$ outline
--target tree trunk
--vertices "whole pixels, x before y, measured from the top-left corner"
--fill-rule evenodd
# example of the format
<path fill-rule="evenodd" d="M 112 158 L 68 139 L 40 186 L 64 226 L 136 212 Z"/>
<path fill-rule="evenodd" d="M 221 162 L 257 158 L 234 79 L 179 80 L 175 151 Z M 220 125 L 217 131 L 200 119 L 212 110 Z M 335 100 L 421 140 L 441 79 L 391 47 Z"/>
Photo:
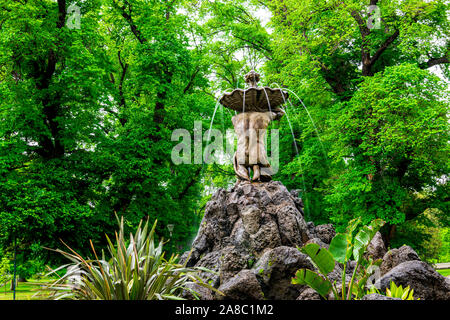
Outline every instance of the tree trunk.
<path fill-rule="evenodd" d="M 10 291 L 13 291 L 14 289 L 14 279 L 11 279 Z M 18 282 L 16 277 L 16 289 L 17 287 L 17 282 Z"/>
<path fill-rule="evenodd" d="M 397 225 L 393 225 L 389 224 L 388 227 L 388 232 L 385 239 L 386 248 L 389 248 L 391 244 L 391 240 L 394 238 L 396 230 Z"/>

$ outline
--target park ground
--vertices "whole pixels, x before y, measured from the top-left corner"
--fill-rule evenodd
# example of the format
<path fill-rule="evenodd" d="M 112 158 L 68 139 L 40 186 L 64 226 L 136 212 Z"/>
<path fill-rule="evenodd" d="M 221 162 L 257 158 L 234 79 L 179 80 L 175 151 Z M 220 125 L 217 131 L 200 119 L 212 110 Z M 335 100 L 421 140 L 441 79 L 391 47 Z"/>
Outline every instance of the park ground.
<path fill-rule="evenodd" d="M 27 282 L 22 282 L 18 284 L 16 294 L 16 300 L 30 300 L 39 299 L 43 298 L 34 296 L 47 284 L 49 284 L 56 279 L 45 278 L 38 279 L 32 279 Z M 10 289 L 10 281 L 0 287 L 0 300 L 13 300 L 13 293 Z M 450 276 L 450 269 L 441 269 L 437 271 L 441 274 L 446 277 Z"/>
<path fill-rule="evenodd" d="M 32 279 L 26 282 L 22 282 L 18 284 L 16 292 L 16 300 L 28 300 L 39 299 L 33 296 L 41 290 L 45 285 L 50 283 L 56 279 L 49 278 L 42 278 L 40 279 Z M 13 293 L 10 289 L 10 281 L 5 284 L 2 284 L 2 287 L 0 287 L 0 300 L 13 300 Z"/>

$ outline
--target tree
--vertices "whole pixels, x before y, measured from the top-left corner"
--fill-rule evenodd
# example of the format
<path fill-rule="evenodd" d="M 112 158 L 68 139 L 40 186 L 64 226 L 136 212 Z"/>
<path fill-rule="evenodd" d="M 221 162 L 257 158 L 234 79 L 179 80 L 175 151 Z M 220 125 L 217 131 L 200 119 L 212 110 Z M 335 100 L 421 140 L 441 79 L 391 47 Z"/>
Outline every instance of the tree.
<path fill-rule="evenodd" d="M 358 91 L 349 101 L 335 105 L 341 114 L 331 125 L 333 148 L 331 152 L 336 162 L 341 162 L 345 158 L 344 168 L 336 170 L 330 181 L 331 190 L 325 199 L 330 203 L 330 211 L 333 210 L 333 220 L 343 219 L 340 215 L 348 216 L 359 215 L 369 220 L 378 217 L 386 220 L 395 225 L 414 218 L 429 208 L 445 209 L 445 199 L 439 196 L 445 187 L 440 180 L 448 171 L 448 96 L 443 85 L 436 76 L 411 64 L 404 64 L 387 68 L 371 77 L 365 78 Z"/>
<path fill-rule="evenodd" d="M 171 149 L 178 141 L 170 141 L 173 129 L 184 128 L 194 137 L 194 120 L 201 120 L 204 128 L 209 128 L 218 94 L 244 85 L 242 76 L 255 67 L 262 73 L 261 85 L 285 87 L 293 91 L 281 123 L 270 125 L 280 130 L 280 170 L 275 177 L 291 189 L 301 189 L 307 219 L 320 223 L 332 221 L 343 225 L 356 214 L 368 219 L 383 217 L 392 231 L 405 219 L 413 219 L 426 209 L 448 210 L 448 183 L 439 177 L 447 171 L 448 94 L 429 70 L 442 68 L 442 77 L 448 77 L 448 4 L 443 1 L 284 1 L 96 0 L 79 1 L 71 0 L 4 0 L 0 6 L 0 229 L 0 248 L 9 250 L 13 237 L 17 238 L 25 262 L 32 259 L 31 247 L 42 246 L 58 248 L 60 237 L 82 253 L 86 253 L 86 241 L 91 238 L 97 247 L 105 246 L 103 234 L 114 231 L 114 212 L 125 217 L 127 227 L 132 228 L 145 216 L 158 220 L 157 236 L 172 239 L 166 247 L 170 251 L 180 250 L 195 234 L 209 193 L 218 186 L 225 187 L 235 179 L 230 165 L 205 164 L 177 165 L 171 161 Z M 366 22 L 371 14 L 366 7 L 371 4 L 380 7 L 381 29 L 371 28 Z M 212 127 L 231 128 L 232 113 L 220 108 Z M 257 16 L 261 7 L 271 11 L 273 20 L 265 28 Z M 68 25 L 78 14 L 69 8 L 79 8 L 80 26 Z M 172 235 L 167 226 L 174 224 Z"/>
<path fill-rule="evenodd" d="M 1 27 L 0 32 L 0 113 L 2 120 L 0 127 L 0 190 L 0 233 L 3 247 L 8 247 L 13 237 L 17 237 L 19 243 L 29 248 L 34 243 L 41 241 L 43 245 L 51 245 L 67 233 L 69 241 L 81 247 L 95 228 L 95 217 L 89 201 L 94 197 L 94 189 L 102 182 L 102 173 L 93 169 L 86 170 L 93 159 L 92 150 L 102 137 L 101 103 L 108 99 L 103 90 L 103 82 L 106 77 L 103 67 L 105 62 L 102 58 L 101 39 L 96 31 L 99 24 L 94 17 L 99 11 L 99 3 L 95 1 L 84 2 L 81 6 L 83 17 L 83 29 L 69 29 L 66 25 L 69 2 L 37 1 L 20 2 L 7 0 L 2 2 L 0 14 Z"/>
<path fill-rule="evenodd" d="M 446 197 L 444 191 L 446 182 L 440 184 L 438 180 L 445 173 L 448 150 L 444 142 L 448 131 L 446 116 L 448 109 L 447 91 L 429 71 L 431 67 L 443 69 L 442 75 L 448 78 L 448 21 L 446 14 L 448 3 L 441 1 L 306 1 L 288 1 L 264 1 L 272 13 L 272 47 L 273 57 L 266 65 L 271 80 L 296 92 L 303 101 L 316 125 L 308 122 L 308 115 L 297 97 L 293 101 L 291 121 L 299 143 L 299 156 L 285 166 L 283 182 L 297 172 L 304 182 L 292 180 L 299 186 L 304 184 L 311 197 L 319 200 L 322 205 L 310 207 L 313 219 L 322 220 L 324 216 L 339 224 L 344 224 L 353 216 L 363 215 L 366 221 L 382 216 L 388 223 L 385 235 L 387 239 L 394 234 L 396 224 L 415 217 L 427 208 L 444 207 Z M 368 5 L 377 5 L 380 13 L 380 29 L 373 28 L 367 23 L 374 12 L 369 12 Z M 319 157 L 321 148 L 328 157 Z M 395 173 L 404 178 L 394 178 Z"/>
<path fill-rule="evenodd" d="M 195 23 L 185 14 L 179 12 L 181 1 L 129 1 L 48 1 L 32 0 L 24 2 L 8 0 L 1 3 L 0 18 L 0 154 L 0 246 L 8 249 L 14 236 L 21 247 L 28 248 L 33 244 L 54 248 L 61 247 L 60 238 L 82 252 L 86 252 L 88 238 L 104 246 L 103 233 L 112 233 L 114 226 L 114 211 L 125 216 L 128 228 L 135 226 L 144 215 L 159 221 L 158 237 L 170 238 L 168 224 L 175 225 L 168 249 L 173 251 L 186 244 L 196 230 L 198 219 L 197 208 L 200 204 L 199 185 L 203 173 L 200 166 L 177 166 L 171 162 L 170 151 L 175 143 L 170 141 L 171 131 L 176 128 L 193 129 L 193 119 L 210 117 L 213 100 L 202 92 L 209 83 L 205 76 L 208 67 L 202 49 L 191 45 L 185 29 L 196 31 Z M 68 9 L 75 4 L 80 10 L 80 28 L 69 28 L 68 23 L 73 13 Z M 27 248 L 23 253 L 25 262 L 32 255 Z"/>

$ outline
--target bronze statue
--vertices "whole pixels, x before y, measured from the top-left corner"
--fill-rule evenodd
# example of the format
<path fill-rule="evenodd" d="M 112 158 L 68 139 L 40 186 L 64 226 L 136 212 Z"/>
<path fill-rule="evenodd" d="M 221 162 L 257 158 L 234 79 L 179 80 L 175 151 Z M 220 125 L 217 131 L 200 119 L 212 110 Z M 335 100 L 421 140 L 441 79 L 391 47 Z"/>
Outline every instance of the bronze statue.
<path fill-rule="evenodd" d="M 227 93 L 221 98 L 220 103 L 229 108 L 240 112 L 232 118 L 233 125 L 237 136 L 237 149 L 233 159 L 235 174 L 241 179 L 251 181 L 270 181 L 273 173 L 268 160 L 265 144 L 267 128 L 271 121 L 280 119 L 285 113 L 278 106 L 285 102 L 288 97 L 288 93 L 279 89 L 274 89 L 267 87 L 257 87 L 257 83 L 260 79 L 260 75 L 252 70 L 244 77 L 249 86 L 247 90 L 237 89 L 230 93 Z M 251 178 L 250 174 L 251 170 L 253 174 Z"/>

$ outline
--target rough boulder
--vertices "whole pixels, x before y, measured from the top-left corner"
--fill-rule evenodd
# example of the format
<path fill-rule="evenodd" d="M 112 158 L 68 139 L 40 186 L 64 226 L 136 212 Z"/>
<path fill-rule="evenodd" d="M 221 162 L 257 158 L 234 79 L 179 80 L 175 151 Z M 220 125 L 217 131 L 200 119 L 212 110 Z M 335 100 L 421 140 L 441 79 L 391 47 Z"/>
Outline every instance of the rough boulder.
<path fill-rule="evenodd" d="M 215 271 L 218 275 L 203 274 L 203 276 L 226 296 L 215 295 L 217 299 L 296 299 L 306 286 L 291 285 L 291 279 L 299 268 L 314 268 L 308 258 L 297 249 L 314 237 L 308 228 L 303 217 L 302 202 L 294 192 L 290 192 L 280 182 L 252 183 L 239 180 L 231 190 L 219 189 L 212 197 L 205 209 L 205 213 L 197 236 L 193 243 L 191 252 L 182 255 L 182 261 L 187 261 L 187 266 L 203 266 Z M 319 235 L 326 241 L 330 240 L 326 233 L 327 228 L 319 231 Z"/>
<path fill-rule="evenodd" d="M 253 183 L 246 181 L 238 181 L 230 190 L 218 189 L 207 204 L 204 216 L 191 250 L 183 255 L 180 260 L 190 266 L 200 266 L 215 271 L 215 274 L 203 272 L 201 277 L 225 295 L 220 295 L 208 289 L 193 285 L 192 289 L 196 290 L 201 299 L 243 299 L 258 300 L 263 299 L 314 300 L 322 298 L 307 286 L 293 285 L 290 281 L 299 268 L 315 269 L 309 258 L 297 249 L 308 243 L 316 243 L 323 248 L 327 248 L 336 233 L 333 225 L 329 224 L 315 226 L 313 222 L 305 222 L 303 215 L 303 204 L 296 190 L 289 192 L 284 185 L 276 181 Z M 450 280 L 440 275 L 430 266 L 423 262 L 412 248 L 405 246 L 387 252 L 379 231 L 372 240 L 365 254 L 375 259 L 383 259 L 375 284 L 383 293 L 393 280 L 397 285 L 410 286 L 414 289 L 414 298 L 450 300 Z M 342 265 L 336 262 L 335 269 L 327 276 L 332 282 L 336 281 L 337 289 L 342 287 Z M 346 270 L 345 283 L 350 282 L 351 274 L 356 266 L 356 261 L 349 261 Z M 377 294 L 366 295 L 363 300 L 387 300 L 385 296 Z M 192 295 L 186 291 L 186 298 L 191 299 Z M 331 293 L 328 298 L 334 299 Z"/>

